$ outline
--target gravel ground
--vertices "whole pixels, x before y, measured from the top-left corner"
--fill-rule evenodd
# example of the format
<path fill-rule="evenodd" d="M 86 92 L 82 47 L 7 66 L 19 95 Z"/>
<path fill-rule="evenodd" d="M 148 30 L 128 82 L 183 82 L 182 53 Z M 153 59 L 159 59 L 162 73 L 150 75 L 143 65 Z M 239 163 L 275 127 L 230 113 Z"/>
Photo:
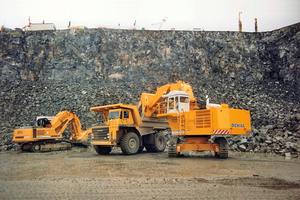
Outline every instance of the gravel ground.
<path fill-rule="evenodd" d="M 120 149 L 116 149 L 108 156 L 99 156 L 92 148 L 86 149 L 76 147 L 71 150 L 41 153 L 5 152 L 0 152 L 0 199 L 300 199 L 300 194 L 300 159 L 287 159 L 279 156 L 267 154 L 234 153 L 230 152 L 228 160 L 215 159 L 211 153 L 188 153 L 183 157 L 169 159 L 166 152 L 158 154 L 145 152 L 132 156 L 122 155 Z"/>

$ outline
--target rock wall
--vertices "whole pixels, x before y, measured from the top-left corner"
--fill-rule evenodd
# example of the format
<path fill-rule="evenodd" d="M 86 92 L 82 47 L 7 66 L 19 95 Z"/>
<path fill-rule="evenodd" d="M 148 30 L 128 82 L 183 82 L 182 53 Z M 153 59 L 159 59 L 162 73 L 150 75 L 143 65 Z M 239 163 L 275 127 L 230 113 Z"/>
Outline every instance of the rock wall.
<path fill-rule="evenodd" d="M 36 116 L 43 115 L 54 115 L 63 110 L 70 110 L 78 115 L 84 127 L 96 125 L 102 120 L 101 115 L 89 111 L 90 107 L 121 102 L 131 104 L 137 104 L 142 92 L 155 92 L 156 88 L 169 82 L 170 73 L 181 73 L 180 79 L 190 83 L 198 100 L 203 101 L 208 93 L 213 103 L 228 103 L 230 107 L 250 110 L 254 133 L 247 143 L 254 142 L 255 146 L 245 145 L 245 148 L 237 148 L 243 144 L 240 139 L 234 142 L 237 146 L 236 150 L 259 151 L 263 147 L 259 144 L 266 140 L 263 131 L 265 127 L 270 125 L 274 127 L 287 121 L 299 114 L 300 104 L 299 100 L 300 54 L 300 23 L 292 26 L 270 32 L 256 33 L 190 31 L 146 31 L 95 29 L 52 31 L 20 32 L 0 32 L 0 123 L 3 149 L 10 149 L 11 140 L 13 129 L 25 125 L 34 125 Z M 299 124 L 295 129 L 289 131 L 296 136 L 299 148 Z M 256 141 L 255 135 L 262 135 L 262 140 Z"/>

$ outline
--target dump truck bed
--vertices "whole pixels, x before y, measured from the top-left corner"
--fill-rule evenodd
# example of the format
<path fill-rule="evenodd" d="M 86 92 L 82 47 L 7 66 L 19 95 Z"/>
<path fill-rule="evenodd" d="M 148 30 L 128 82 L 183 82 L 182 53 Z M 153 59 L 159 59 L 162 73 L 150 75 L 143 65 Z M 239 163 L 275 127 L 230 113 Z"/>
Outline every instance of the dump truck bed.
<path fill-rule="evenodd" d="M 141 118 L 142 122 L 139 127 L 141 135 L 145 135 L 153 133 L 156 131 L 165 130 L 170 128 L 168 121 L 165 119 L 153 118 L 149 118 L 143 117 Z"/>

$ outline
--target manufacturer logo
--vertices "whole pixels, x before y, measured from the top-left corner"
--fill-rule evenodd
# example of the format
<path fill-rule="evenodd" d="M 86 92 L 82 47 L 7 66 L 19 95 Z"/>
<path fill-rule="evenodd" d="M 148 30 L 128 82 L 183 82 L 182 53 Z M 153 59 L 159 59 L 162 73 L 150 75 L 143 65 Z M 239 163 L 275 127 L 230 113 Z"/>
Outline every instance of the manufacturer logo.
<path fill-rule="evenodd" d="M 245 124 L 240 124 L 232 123 L 232 125 L 231 123 L 232 127 L 236 127 L 239 128 L 237 127 L 245 128 Z"/>

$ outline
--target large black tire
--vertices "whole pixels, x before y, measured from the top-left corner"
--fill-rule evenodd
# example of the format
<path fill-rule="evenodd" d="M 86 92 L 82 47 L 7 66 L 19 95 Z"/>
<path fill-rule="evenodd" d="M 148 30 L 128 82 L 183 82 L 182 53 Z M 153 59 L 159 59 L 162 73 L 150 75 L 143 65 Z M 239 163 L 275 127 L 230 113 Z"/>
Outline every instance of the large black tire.
<path fill-rule="evenodd" d="M 166 145 L 166 140 L 165 136 L 161 133 L 157 133 L 156 135 L 155 133 L 155 144 L 152 144 L 152 148 L 154 152 L 163 152 L 165 150 L 167 143 Z"/>
<path fill-rule="evenodd" d="M 163 133 L 157 133 L 153 136 L 155 137 L 154 140 L 154 144 L 145 144 L 145 147 L 148 152 L 163 152 L 165 149 L 167 144 L 166 139 Z"/>
<path fill-rule="evenodd" d="M 30 151 L 33 152 L 39 152 L 40 150 L 40 144 L 35 142 L 35 143 L 32 144 L 30 148 Z"/>
<path fill-rule="evenodd" d="M 229 150 L 228 144 L 226 138 L 220 137 L 219 137 L 215 139 L 215 142 L 219 145 L 219 149 L 220 151 L 218 154 L 216 151 L 215 156 L 222 159 L 227 159 L 228 157 L 228 148 Z"/>
<path fill-rule="evenodd" d="M 112 149 L 111 147 L 106 147 L 99 145 L 94 145 L 94 148 L 97 153 L 101 155 L 106 155 L 110 153 Z"/>
<path fill-rule="evenodd" d="M 121 148 L 122 152 L 126 155 L 132 155 L 138 153 L 140 145 L 140 141 L 139 137 L 136 133 L 132 132 L 128 132 L 123 135 L 121 139 Z"/>

